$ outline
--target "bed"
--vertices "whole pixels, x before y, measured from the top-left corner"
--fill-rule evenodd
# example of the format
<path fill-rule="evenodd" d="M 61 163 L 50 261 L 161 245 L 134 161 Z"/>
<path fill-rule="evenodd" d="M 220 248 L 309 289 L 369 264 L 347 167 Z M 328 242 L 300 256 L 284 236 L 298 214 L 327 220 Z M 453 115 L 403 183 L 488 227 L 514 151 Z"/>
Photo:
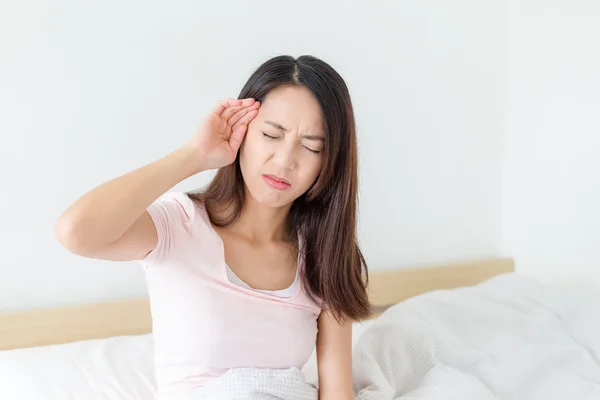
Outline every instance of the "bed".
<path fill-rule="evenodd" d="M 594 288 L 574 287 L 544 284 L 515 273 L 512 259 L 501 258 L 372 273 L 368 292 L 377 313 L 373 319 L 353 324 L 353 369 L 355 391 L 359 400 L 384 399 L 422 400 L 455 399 L 465 400 L 508 399 L 546 400 L 551 399 L 600 399 L 600 295 Z M 155 391 L 151 323 L 148 301 L 144 298 L 72 307 L 0 314 L 0 399 L 152 399 Z M 307 381 L 316 383 L 316 360 L 314 353 L 303 371 Z"/>

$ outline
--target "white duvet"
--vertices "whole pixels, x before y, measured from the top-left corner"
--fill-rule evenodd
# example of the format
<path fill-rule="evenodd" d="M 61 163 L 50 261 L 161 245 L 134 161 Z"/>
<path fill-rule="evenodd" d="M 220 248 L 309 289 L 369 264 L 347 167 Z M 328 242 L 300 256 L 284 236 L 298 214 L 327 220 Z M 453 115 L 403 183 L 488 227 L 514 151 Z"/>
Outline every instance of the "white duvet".
<path fill-rule="evenodd" d="M 395 305 L 382 315 L 361 337 L 354 349 L 353 367 L 355 389 L 359 400 L 446 400 L 596 400 L 600 399 L 600 291 L 591 289 L 544 284 L 516 275 L 504 275 L 474 287 L 448 291 L 431 292 Z"/>
<path fill-rule="evenodd" d="M 543 284 L 518 275 L 511 274 L 498 277 L 476 287 L 428 293 L 395 305 L 364 330 L 369 324 L 355 325 L 353 370 L 356 398 L 362 400 L 486 400 L 490 399 L 523 400 L 600 400 L 600 293 L 591 289 Z M 73 399 L 151 399 L 155 388 L 153 376 L 151 334 L 81 342 L 64 345 L 0 352 L 0 399 L 48 400 Z M 221 382 L 223 390 L 234 389 L 242 399 L 245 379 L 256 379 L 257 371 L 237 371 Z M 281 378 L 299 396 L 309 393 L 310 386 L 298 379 L 303 374 L 287 372 Z M 316 364 L 313 356 L 303 371 L 308 382 L 315 382 Z M 276 389 L 281 398 L 290 399 L 280 388 Z"/>

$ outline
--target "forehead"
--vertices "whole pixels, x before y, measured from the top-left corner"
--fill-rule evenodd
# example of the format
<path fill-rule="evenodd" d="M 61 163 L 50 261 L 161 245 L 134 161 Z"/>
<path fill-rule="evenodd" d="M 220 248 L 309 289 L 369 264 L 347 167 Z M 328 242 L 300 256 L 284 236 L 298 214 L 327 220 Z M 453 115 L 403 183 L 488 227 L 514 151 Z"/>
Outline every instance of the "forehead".
<path fill-rule="evenodd" d="M 274 90 L 269 93 L 263 101 L 259 110 L 259 118 L 276 122 L 283 126 L 287 129 L 300 132 L 322 133 L 323 129 L 321 109 L 317 101 L 309 90 L 303 87 L 282 87 Z"/>

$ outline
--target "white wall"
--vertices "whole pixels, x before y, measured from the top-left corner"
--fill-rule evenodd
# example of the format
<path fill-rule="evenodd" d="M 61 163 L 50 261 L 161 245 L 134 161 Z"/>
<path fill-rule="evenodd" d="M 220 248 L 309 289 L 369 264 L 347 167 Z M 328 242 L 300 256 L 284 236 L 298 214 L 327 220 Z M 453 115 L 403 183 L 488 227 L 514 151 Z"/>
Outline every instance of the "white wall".
<path fill-rule="evenodd" d="M 236 96 L 252 70 L 269 57 L 280 54 L 314 54 L 331 63 L 348 81 L 356 110 L 361 158 L 360 239 L 372 269 L 499 255 L 501 248 L 501 186 L 504 109 L 504 39 L 506 11 L 502 2 L 461 1 L 359 2 L 349 8 L 346 2 L 242 2 L 42 1 L 3 2 L 0 12 L 0 129 L 2 141 L 0 148 L 1 211 L 0 311 L 132 297 L 146 293 L 143 275 L 136 263 L 114 263 L 78 258 L 61 249 L 53 235 L 53 223 L 61 211 L 79 195 L 102 182 L 151 161 L 184 143 L 204 114 L 220 97 Z M 209 174 L 182 183 L 177 189 L 190 189 L 206 182 Z"/>
<path fill-rule="evenodd" d="M 558 0 L 511 0 L 509 12 L 507 122 L 504 206 L 504 244 L 506 253 L 515 256 L 519 271 L 547 280 L 568 280 L 600 283 L 600 2 L 593 0 L 562 1 Z"/>

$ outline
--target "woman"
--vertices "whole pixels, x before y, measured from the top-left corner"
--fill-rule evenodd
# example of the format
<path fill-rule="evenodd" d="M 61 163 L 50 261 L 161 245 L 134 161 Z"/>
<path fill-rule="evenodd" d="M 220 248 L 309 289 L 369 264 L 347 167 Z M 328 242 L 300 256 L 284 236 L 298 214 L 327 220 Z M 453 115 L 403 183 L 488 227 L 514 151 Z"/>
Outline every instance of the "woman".
<path fill-rule="evenodd" d="M 279 56 L 265 62 L 253 73 L 237 99 L 222 100 L 204 119 L 190 141 L 177 150 L 152 163 L 99 186 L 80 198 L 61 215 L 56 225 L 57 237 L 71 251 L 82 256 L 112 260 L 141 260 L 146 274 L 152 311 L 158 393 L 156 398 L 167 398 L 204 385 L 234 367 L 303 368 L 316 343 L 320 399 L 352 399 L 351 362 L 351 322 L 369 316 L 370 307 L 366 291 L 366 265 L 356 241 L 357 157 L 354 116 L 348 89 L 339 74 L 326 63 L 312 56 Z M 200 172 L 219 168 L 216 176 L 204 191 L 195 193 L 165 193 L 180 181 Z"/>

